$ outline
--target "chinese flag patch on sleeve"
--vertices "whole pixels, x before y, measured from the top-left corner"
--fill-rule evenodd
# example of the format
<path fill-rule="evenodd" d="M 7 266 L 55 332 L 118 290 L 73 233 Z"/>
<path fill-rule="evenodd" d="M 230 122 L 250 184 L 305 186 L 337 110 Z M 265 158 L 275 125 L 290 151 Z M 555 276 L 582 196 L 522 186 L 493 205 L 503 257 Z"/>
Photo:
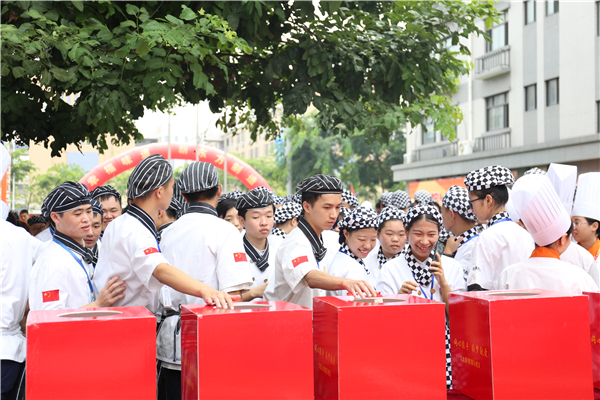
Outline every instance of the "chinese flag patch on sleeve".
<path fill-rule="evenodd" d="M 58 289 L 56 290 L 46 291 L 42 293 L 43 297 L 43 303 L 49 302 L 58 301 L 60 300 L 59 295 L 59 291 Z"/>
<path fill-rule="evenodd" d="M 149 255 L 155 253 L 159 253 L 159 250 L 157 248 L 151 247 L 146 249 L 145 248 L 144 253 L 145 255 Z"/>
<path fill-rule="evenodd" d="M 308 262 L 308 257 L 306 256 L 301 256 L 292 260 L 292 263 L 294 268 L 303 263 Z"/>
<path fill-rule="evenodd" d="M 234 253 L 234 256 L 235 262 L 240 262 L 247 261 L 247 257 L 245 253 Z"/>

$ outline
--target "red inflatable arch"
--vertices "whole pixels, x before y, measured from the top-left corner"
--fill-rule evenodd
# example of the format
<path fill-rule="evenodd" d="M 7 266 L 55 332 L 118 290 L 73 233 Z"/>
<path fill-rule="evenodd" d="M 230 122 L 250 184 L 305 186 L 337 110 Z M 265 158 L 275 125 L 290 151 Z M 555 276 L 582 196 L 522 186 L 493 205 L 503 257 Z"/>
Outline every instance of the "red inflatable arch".
<path fill-rule="evenodd" d="M 159 154 L 168 159 L 168 143 L 155 143 L 131 149 L 95 167 L 78 182 L 85 184 L 90 191 L 123 172 L 135 167 L 145 158 L 153 154 Z M 196 151 L 198 151 L 198 161 L 208 162 L 223 170 L 225 162 L 225 153 L 213 147 L 201 145 L 196 148 L 192 145 L 171 143 L 171 159 L 196 160 Z M 249 190 L 261 186 L 271 189 L 265 179 L 253 168 L 233 155 L 227 153 L 227 173 L 241 181 Z"/>

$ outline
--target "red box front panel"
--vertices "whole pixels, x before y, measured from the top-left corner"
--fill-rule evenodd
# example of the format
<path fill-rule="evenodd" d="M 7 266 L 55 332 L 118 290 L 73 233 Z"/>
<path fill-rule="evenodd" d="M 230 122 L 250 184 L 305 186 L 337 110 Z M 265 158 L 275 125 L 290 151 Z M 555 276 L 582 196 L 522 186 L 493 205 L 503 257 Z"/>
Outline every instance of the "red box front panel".
<path fill-rule="evenodd" d="M 313 302 L 315 399 L 446 399 L 445 362 L 445 317 L 444 304 L 406 295 L 397 295 L 389 297 L 402 298 L 405 302 L 380 304 L 354 302 L 352 297 L 329 297 L 315 298 Z"/>
<path fill-rule="evenodd" d="M 117 399 L 156 399 L 156 319 L 145 307 L 117 307 L 106 308 L 67 310 L 33 311 L 28 315 L 27 330 L 26 396 L 28 400 L 42 399 L 46 400 Z M 117 311 L 121 314 L 99 317 L 83 317 L 73 318 L 60 315 L 71 313 L 106 311 Z"/>
<path fill-rule="evenodd" d="M 475 292 L 450 294 L 450 318 L 452 350 L 453 384 L 455 389 L 474 399 L 593 399 L 593 389 L 591 383 L 592 372 L 590 358 L 588 310 L 586 297 L 536 289 L 527 291 L 538 294 L 531 296 L 494 295 L 502 292 Z"/>
<path fill-rule="evenodd" d="M 182 306 L 182 399 L 246 399 L 250 400 L 308 399 L 313 399 L 312 314 L 310 309 L 284 302 L 258 302 L 253 304 L 270 304 L 271 308 L 254 310 L 225 310 L 203 305 Z"/>
<path fill-rule="evenodd" d="M 599 388 L 600 390 L 600 292 L 584 292 L 584 295 L 587 295 L 589 300 L 590 333 L 591 337 L 592 357 L 594 387 Z"/>

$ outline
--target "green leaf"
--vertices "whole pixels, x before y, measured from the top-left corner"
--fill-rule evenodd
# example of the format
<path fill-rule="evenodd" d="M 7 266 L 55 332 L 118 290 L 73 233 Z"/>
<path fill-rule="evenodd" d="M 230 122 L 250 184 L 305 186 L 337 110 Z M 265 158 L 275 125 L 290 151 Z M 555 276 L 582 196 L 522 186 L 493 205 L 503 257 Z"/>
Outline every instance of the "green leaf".
<path fill-rule="evenodd" d="M 181 20 L 171 15 L 167 15 L 165 18 L 170 22 L 176 25 L 184 26 L 184 22 Z"/>
<path fill-rule="evenodd" d="M 138 44 L 136 49 L 136 53 L 141 57 L 142 57 L 148 54 L 150 50 L 151 49 L 150 44 L 146 39 L 141 39 Z"/>
<path fill-rule="evenodd" d="M 126 13 L 130 15 L 137 15 L 139 12 L 139 8 L 136 6 L 130 3 L 129 2 L 126 6 Z"/>
<path fill-rule="evenodd" d="M 84 8 L 83 1 L 77 1 L 73 0 L 72 3 L 80 12 L 83 12 Z"/>
<path fill-rule="evenodd" d="M 14 77 L 18 79 L 26 75 L 26 71 L 24 68 L 20 67 L 15 67 L 12 69 L 13 75 Z"/>
<path fill-rule="evenodd" d="M 72 78 L 71 77 L 66 70 L 65 70 L 61 68 L 55 67 L 50 69 L 50 71 L 54 77 L 56 79 L 62 82 L 66 82 L 70 80 Z"/>
<path fill-rule="evenodd" d="M 148 69 L 155 69 L 162 68 L 165 64 L 166 63 L 162 60 L 164 59 L 157 58 L 153 58 L 149 60 L 145 64 Z"/>
<path fill-rule="evenodd" d="M 196 18 L 196 14 L 189 8 L 186 5 L 182 5 L 182 9 L 183 9 L 180 15 L 180 18 L 184 20 L 192 20 Z"/>
<path fill-rule="evenodd" d="M 121 22 L 120 27 L 129 27 L 136 28 L 137 26 L 135 22 L 130 20 L 125 21 Z"/>

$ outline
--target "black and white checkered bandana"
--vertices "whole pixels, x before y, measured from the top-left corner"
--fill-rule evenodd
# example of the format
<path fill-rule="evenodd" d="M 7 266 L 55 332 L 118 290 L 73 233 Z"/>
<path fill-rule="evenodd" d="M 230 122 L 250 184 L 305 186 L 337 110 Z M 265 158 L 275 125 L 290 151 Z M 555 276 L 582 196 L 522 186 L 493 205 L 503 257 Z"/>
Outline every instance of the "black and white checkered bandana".
<path fill-rule="evenodd" d="M 318 236 L 314 230 L 310 225 L 305 219 L 301 217 L 298 222 L 298 227 L 308 239 L 311 245 L 315 257 L 318 262 L 322 261 L 326 254 L 327 250 L 323 244 L 322 235 Z"/>
<path fill-rule="evenodd" d="M 323 194 L 341 194 L 343 190 L 343 182 L 338 178 L 330 175 L 322 174 L 317 174 L 305 179 L 297 186 L 296 193 L 301 194 L 307 192 Z"/>
<path fill-rule="evenodd" d="M 490 219 L 488 222 L 488 228 L 495 224 L 498 221 L 502 219 L 510 219 L 510 217 L 508 213 L 504 211 L 496 214 L 492 217 Z"/>
<path fill-rule="evenodd" d="M 285 239 L 287 235 L 286 234 L 284 231 L 279 228 L 275 227 L 273 227 L 271 234 L 275 236 L 277 236 L 281 237 Z"/>
<path fill-rule="evenodd" d="M 170 204 L 168 208 L 172 210 L 176 213 L 176 219 L 178 219 L 185 213 L 187 202 L 183 197 L 180 190 L 178 185 L 175 185 L 173 189 L 173 195 Z"/>
<path fill-rule="evenodd" d="M 370 208 L 366 208 L 361 206 L 359 206 L 352 210 L 348 210 L 345 214 L 343 219 L 339 221 L 338 225 L 340 230 L 345 229 L 351 229 L 353 230 L 369 228 L 377 228 L 378 224 L 378 216 L 376 211 Z"/>
<path fill-rule="evenodd" d="M 280 196 L 274 193 L 272 193 L 272 195 L 273 201 L 275 205 L 282 205 L 287 203 L 288 201 L 287 197 L 283 196 Z"/>
<path fill-rule="evenodd" d="M 446 230 L 443 225 L 440 228 L 438 241 L 444 244 L 446 243 L 450 236 L 450 233 L 447 231 Z"/>
<path fill-rule="evenodd" d="M 234 191 L 224 194 L 219 197 L 218 202 L 220 202 L 226 199 L 232 199 L 236 200 L 241 197 L 244 193 L 240 190 L 234 190 Z"/>
<path fill-rule="evenodd" d="M 103 210 L 102 205 L 98 200 L 92 199 L 91 203 L 92 205 L 92 210 L 94 214 L 99 214 L 103 216 Z"/>
<path fill-rule="evenodd" d="M 246 210 L 259 209 L 267 207 L 273 205 L 273 200 L 269 191 L 263 188 L 255 188 L 248 193 L 243 195 L 237 199 L 236 204 L 236 210 Z"/>
<path fill-rule="evenodd" d="M 182 193 L 185 194 L 202 192 L 213 188 L 219 184 L 217 169 L 212 164 L 204 162 L 193 162 L 186 166 L 179 178 L 178 184 Z"/>
<path fill-rule="evenodd" d="M 438 223 L 440 228 L 443 227 L 443 223 L 441 215 L 437 208 L 433 206 L 429 205 L 423 205 L 419 204 L 410 208 L 407 212 L 404 219 L 405 226 L 407 226 L 413 221 L 420 216 L 424 214 L 428 214 L 434 217 Z"/>
<path fill-rule="evenodd" d="M 51 212 L 62 213 L 76 208 L 85 204 L 91 204 L 91 198 L 90 193 L 86 186 L 80 183 L 76 182 L 67 181 L 54 188 L 44 200 L 41 209 L 41 215 L 49 221 Z"/>
<path fill-rule="evenodd" d="M 537 175 L 546 175 L 547 172 L 542 170 L 537 167 L 535 167 L 528 170 L 523 174 L 525 175 L 523 176 L 532 174 Z"/>
<path fill-rule="evenodd" d="M 420 205 L 426 205 L 430 204 L 433 200 L 430 193 L 428 191 L 424 190 L 420 190 L 415 192 L 414 196 L 415 202 L 416 202 Z"/>
<path fill-rule="evenodd" d="M 381 194 L 380 200 L 383 207 L 388 207 L 392 205 L 392 193 L 386 191 Z"/>
<path fill-rule="evenodd" d="M 457 213 L 468 220 L 477 221 L 477 218 L 474 214 L 471 208 L 467 189 L 455 185 L 450 187 L 444 196 L 442 200 L 442 205 L 449 210 L 451 210 Z"/>
<path fill-rule="evenodd" d="M 121 203 L 121 194 L 115 189 L 111 186 L 109 185 L 106 185 L 98 187 L 91 191 L 91 197 L 92 199 L 96 199 L 101 196 L 106 195 L 112 195 L 116 197 L 118 202 Z"/>
<path fill-rule="evenodd" d="M 370 271 L 369 270 L 366 266 L 362 258 L 358 257 L 353 253 L 345 242 L 344 242 L 340 244 L 340 248 L 339 251 L 340 251 L 347 255 L 356 261 L 364 268 L 366 275 L 370 275 Z"/>
<path fill-rule="evenodd" d="M 360 206 L 360 203 L 359 203 L 357 198 L 350 190 L 344 189 L 342 193 L 342 201 L 347 203 L 350 207 L 356 207 Z"/>
<path fill-rule="evenodd" d="M 411 204 L 409 195 L 405 191 L 399 190 L 396 191 L 392 193 L 392 204 L 396 207 L 403 209 L 410 207 Z"/>
<path fill-rule="evenodd" d="M 461 243 L 459 244 L 458 248 L 459 248 L 470 239 L 474 237 L 479 235 L 482 232 L 483 228 L 481 225 L 477 224 L 476 225 L 464 232 L 460 235 L 457 237 L 462 237 L 463 239 Z"/>
<path fill-rule="evenodd" d="M 166 184 L 173 176 L 173 171 L 169 162 L 162 156 L 158 154 L 154 154 L 149 156 L 141 161 L 134 169 L 128 180 L 127 189 L 127 197 L 130 199 L 137 199 L 154 190 Z"/>
<path fill-rule="evenodd" d="M 383 253 L 382 247 L 380 245 L 377 256 L 378 261 L 379 269 L 389 261 L 396 258 L 400 256 L 400 255 L 404 253 L 401 251 L 396 254 L 391 258 L 387 258 Z"/>
<path fill-rule="evenodd" d="M 512 185 L 514 182 L 514 177 L 509 169 L 501 166 L 489 166 L 470 172 L 464 181 L 466 188 L 470 191 L 476 191 L 491 188 L 489 187 L 504 185 Z"/>
<path fill-rule="evenodd" d="M 414 276 L 417 283 L 422 286 L 428 286 L 431 282 L 432 278 L 432 274 L 429 268 L 431 267 L 431 263 L 435 256 L 433 251 L 426 260 L 422 263 L 412 254 L 412 249 L 410 245 L 404 253 L 407 264 Z M 422 268 L 421 264 L 426 265 Z"/>
<path fill-rule="evenodd" d="M 291 196 L 291 201 L 292 201 L 300 205 L 302 205 L 302 198 L 301 194 L 297 193 L 293 195 L 289 195 Z"/>
<path fill-rule="evenodd" d="M 45 224 L 46 223 L 46 219 L 42 216 L 33 216 L 29 218 L 28 217 L 27 224 L 30 225 L 30 226 L 34 224 L 41 223 Z"/>
<path fill-rule="evenodd" d="M 402 210 L 394 206 L 390 206 L 383 209 L 377 218 L 378 218 L 377 224 L 380 226 L 387 221 L 392 220 L 399 220 L 403 222 L 406 213 Z"/>
<path fill-rule="evenodd" d="M 251 244 L 244 234 L 243 239 L 244 247 L 246 252 L 259 270 L 263 272 L 267 269 L 269 265 L 268 261 L 269 255 L 269 245 L 268 240 L 266 246 L 264 253 L 261 256 L 259 251 Z"/>
<path fill-rule="evenodd" d="M 284 223 L 293 218 L 299 218 L 302 211 L 302 207 L 298 204 L 294 202 L 288 202 L 279 207 L 275 210 L 274 219 L 274 223 L 280 224 Z"/>

